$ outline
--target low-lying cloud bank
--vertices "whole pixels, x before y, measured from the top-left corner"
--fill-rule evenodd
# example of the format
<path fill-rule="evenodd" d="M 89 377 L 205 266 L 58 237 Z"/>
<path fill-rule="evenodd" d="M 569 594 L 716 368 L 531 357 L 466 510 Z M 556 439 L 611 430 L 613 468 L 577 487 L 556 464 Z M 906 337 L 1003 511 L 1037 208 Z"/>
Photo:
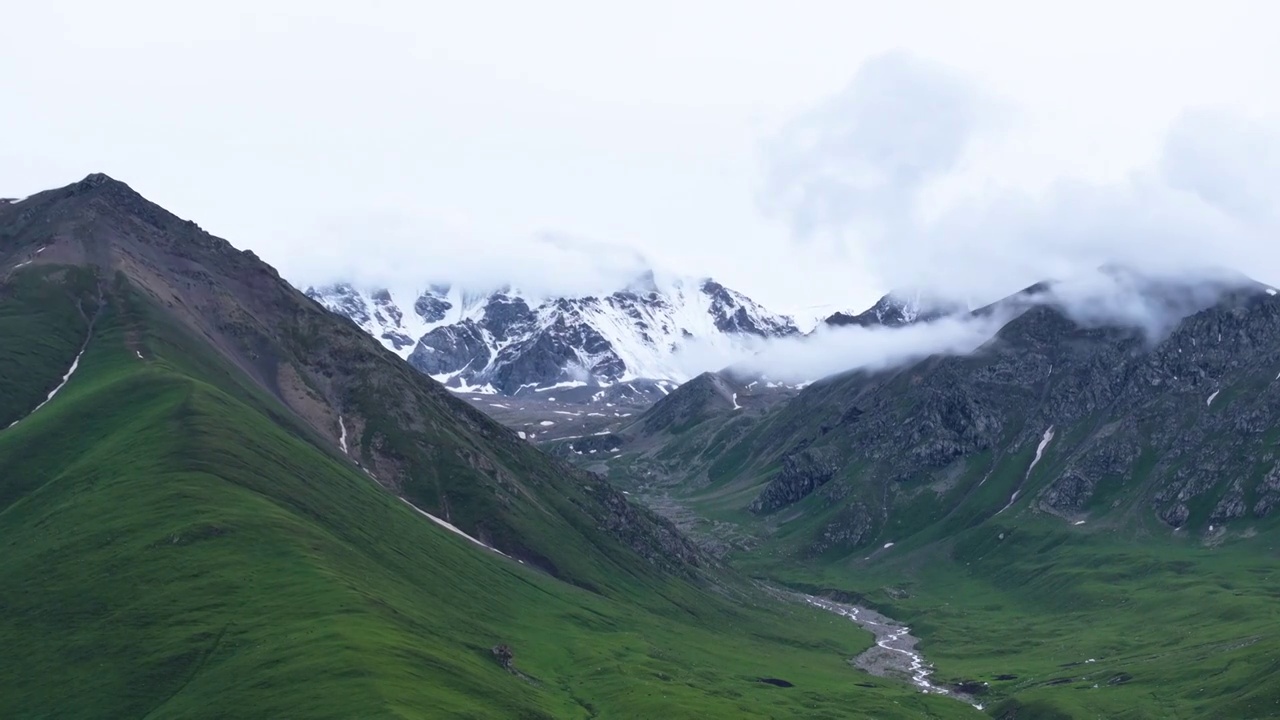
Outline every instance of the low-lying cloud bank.
<path fill-rule="evenodd" d="M 727 368 L 743 376 L 762 376 L 788 383 L 808 382 L 854 370 L 878 371 L 911 364 L 931 356 L 971 354 L 990 342 L 1008 322 L 1034 306 L 1052 306 L 1083 327 L 1114 327 L 1134 330 L 1154 345 L 1168 335 L 1181 320 L 1219 302 L 1228 293 L 1248 288 L 1261 293 L 1264 287 L 1237 273 L 1221 270 L 1203 270 L 1197 273 L 1146 273 L 1124 268 L 1109 267 L 1053 281 L 1030 292 L 1019 292 L 973 312 L 962 312 L 931 321 L 899 327 L 821 326 L 811 335 L 764 341 L 736 355 L 714 355 L 699 347 L 687 348 L 680 353 L 690 376 L 702 371 Z"/>

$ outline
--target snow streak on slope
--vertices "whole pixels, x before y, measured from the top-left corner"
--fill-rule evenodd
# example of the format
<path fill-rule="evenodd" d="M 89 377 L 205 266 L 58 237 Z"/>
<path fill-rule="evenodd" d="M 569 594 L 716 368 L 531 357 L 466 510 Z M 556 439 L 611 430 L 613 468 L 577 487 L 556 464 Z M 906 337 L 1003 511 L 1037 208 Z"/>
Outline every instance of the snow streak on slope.
<path fill-rule="evenodd" d="M 479 546 L 504 556 L 510 557 L 501 551 L 483 542 L 450 523 L 419 508 L 408 501 L 401 498 L 403 502 L 422 515 L 426 517 L 438 525 L 462 537 Z"/>
<path fill-rule="evenodd" d="M 18 424 L 22 419 L 26 419 L 49 403 L 63 388 L 77 369 L 81 358 L 84 352 L 84 348 L 82 348 L 73 361 L 70 367 L 64 375 L 59 383 L 53 390 L 49 392 L 45 400 L 38 405 L 29 413 L 25 417 L 11 423 L 8 427 L 12 427 Z"/>

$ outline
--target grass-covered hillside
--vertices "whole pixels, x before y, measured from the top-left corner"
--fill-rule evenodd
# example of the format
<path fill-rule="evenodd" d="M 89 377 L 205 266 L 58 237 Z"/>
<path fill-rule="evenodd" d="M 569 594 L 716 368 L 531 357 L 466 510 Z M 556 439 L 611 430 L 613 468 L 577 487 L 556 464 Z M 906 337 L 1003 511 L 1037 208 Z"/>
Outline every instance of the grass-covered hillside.
<path fill-rule="evenodd" d="M 965 717 L 972 707 L 858 673 L 847 661 L 870 645 L 871 637 L 846 620 L 796 604 L 777 603 L 686 547 L 670 528 L 574 470 L 553 461 L 426 385 L 399 385 L 397 369 L 350 337 L 337 317 L 332 333 L 307 304 L 273 306 L 272 274 L 238 279 L 219 265 L 247 262 L 216 244 L 184 244 L 167 233 L 167 216 L 126 211 L 101 199 L 101 182 L 35 196 L 0 213 L 0 362 L 3 384 L 0 433 L 0 718 L 295 718 Z M 421 503 L 504 550 L 509 558 L 440 527 L 400 499 L 430 498 L 434 487 L 439 504 Z M 347 452 L 327 421 L 336 402 L 350 421 Z M 74 373 L 48 404 L 41 405 L 82 351 Z M 491 649 L 501 643 L 513 652 L 507 669 Z M 257 296 L 232 293 L 233 281 L 248 284 Z"/>

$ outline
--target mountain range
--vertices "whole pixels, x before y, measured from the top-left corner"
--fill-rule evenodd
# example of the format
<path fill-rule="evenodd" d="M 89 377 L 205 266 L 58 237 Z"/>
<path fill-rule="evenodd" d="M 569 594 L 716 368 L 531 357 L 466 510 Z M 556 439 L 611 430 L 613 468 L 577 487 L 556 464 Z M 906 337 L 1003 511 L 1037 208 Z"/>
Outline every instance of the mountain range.
<path fill-rule="evenodd" d="M 257 257 L 163 210 L 118 181 L 102 174 L 0 206 L 0 572 L 2 717 L 504 717 L 1269 718 L 1280 705 L 1275 609 L 1280 507 L 1280 300 L 1274 287 L 1208 270 L 1173 277 L 1108 266 L 1083 285 L 1048 280 L 975 310 L 894 292 L 865 312 L 837 314 L 812 336 L 714 281 L 643 278 L 606 296 L 544 297 L 510 288 L 476 293 L 441 285 L 407 293 L 357 290 L 348 285 L 298 290 Z M 990 330 L 981 346 L 915 355 L 788 386 L 731 368 L 693 374 L 678 359 L 700 346 L 746 353 L 762 342 L 812 343 L 848 324 L 916 338 L 967 323 Z M 569 392 L 599 403 L 595 408 L 562 408 Z"/>
<path fill-rule="evenodd" d="M 386 289 L 361 290 L 348 283 L 306 288 L 307 295 L 356 323 L 418 369 L 455 390 L 508 396 L 554 386 L 603 388 L 636 382 L 651 388 L 653 381 L 681 382 L 690 376 L 688 354 L 726 358 L 736 356 L 760 341 L 799 333 L 792 318 L 771 313 L 749 298 L 710 279 L 672 278 L 659 282 L 651 270 L 613 293 L 599 296 L 539 296 L 508 287 L 479 293 L 453 285 L 429 285 L 422 291 L 395 293 Z"/>

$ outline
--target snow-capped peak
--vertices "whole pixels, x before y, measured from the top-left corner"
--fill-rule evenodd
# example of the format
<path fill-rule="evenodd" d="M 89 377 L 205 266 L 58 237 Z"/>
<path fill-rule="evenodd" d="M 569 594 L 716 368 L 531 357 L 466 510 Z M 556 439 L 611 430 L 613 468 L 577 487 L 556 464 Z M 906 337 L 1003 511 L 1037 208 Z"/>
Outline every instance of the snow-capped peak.
<path fill-rule="evenodd" d="M 883 296 L 871 307 L 861 313 L 843 312 L 836 312 L 827 317 L 822 323 L 828 326 L 842 326 L 853 325 L 865 327 L 874 326 L 899 327 L 920 322 L 929 322 L 948 315 L 966 311 L 966 307 L 952 302 L 935 299 L 918 292 L 892 292 Z"/>
<path fill-rule="evenodd" d="M 768 338 L 797 334 L 792 318 L 771 313 L 747 297 L 710 279 L 660 278 L 647 271 L 618 291 L 605 295 L 539 297 L 511 288 L 479 293 L 439 284 L 421 289 L 360 289 L 345 283 L 306 289 L 307 294 L 334 312 L 345 315 L 417 368 L 455 389 L 508 394 L 571 381 L 601 386 L 641 379 L 682 381 Z"/>

